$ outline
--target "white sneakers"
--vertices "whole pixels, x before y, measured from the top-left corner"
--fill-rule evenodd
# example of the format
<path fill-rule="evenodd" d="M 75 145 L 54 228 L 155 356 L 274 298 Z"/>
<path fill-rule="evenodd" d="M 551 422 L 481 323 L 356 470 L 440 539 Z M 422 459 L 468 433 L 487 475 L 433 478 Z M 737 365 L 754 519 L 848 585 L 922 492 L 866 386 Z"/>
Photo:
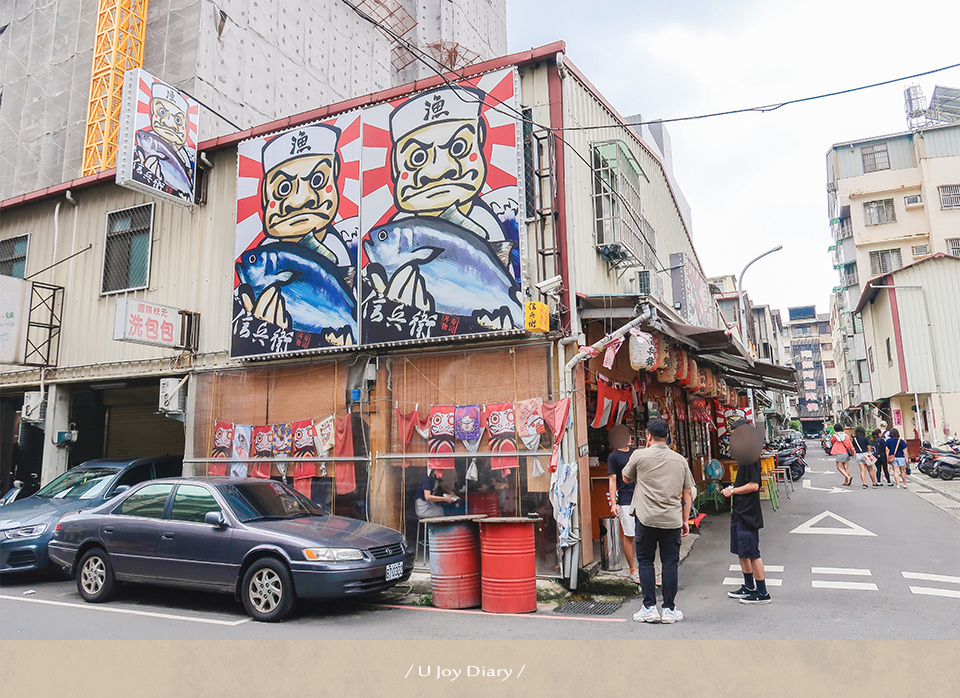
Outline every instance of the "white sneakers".
<path fill-rule="evenodd" d="M 634 614 L 633 619 L 637 622 L 661 623 L 668 624 L 674 623 L 683 619 L 683 613 L 675 607 L 674 609 L 662 608 L 662 616 L 656 606 L 648 607 L 642 606 L 640 610 Z"/>
<path fill-rule="evenodd" d="M 679 621 L 683 619 L 683 613 L 678 608 L 674 607 L 673 609 L 665 608 L 662 611 L 662 615 L 661 622 L 667 624 Z"/>
<path fill-rule="evenodd" d="M 640 610 L 634 614 L 633 619 L 637 622 L 643 622 L 656 623 L 661 621 L 661 616 L 656 606 L 649 607 L 642 606 Z"/>

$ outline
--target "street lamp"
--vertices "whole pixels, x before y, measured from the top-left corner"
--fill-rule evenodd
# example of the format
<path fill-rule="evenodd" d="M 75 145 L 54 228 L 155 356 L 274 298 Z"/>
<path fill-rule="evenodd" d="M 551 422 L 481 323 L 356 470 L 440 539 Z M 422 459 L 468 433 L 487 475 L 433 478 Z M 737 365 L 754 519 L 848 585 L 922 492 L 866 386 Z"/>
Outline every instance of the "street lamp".
<path fill-rule="evenodd" d="M 737 283 L 739 326 L 742 342 L 749 353 L 749 343 L 746 332 L 746 315 L 742 287 L 742 283 L 744 275 L 749 268 L 756 262 L 764 257 L 781 250 L 783 245 L 777 245 L 777 246 L 759 255 L 746 264 L 738 278 Z M 754 412 L 754 406 L 753 389 L 748 387 L 748 396 L 751 414 L 756 424 L 756 416 Z"/>

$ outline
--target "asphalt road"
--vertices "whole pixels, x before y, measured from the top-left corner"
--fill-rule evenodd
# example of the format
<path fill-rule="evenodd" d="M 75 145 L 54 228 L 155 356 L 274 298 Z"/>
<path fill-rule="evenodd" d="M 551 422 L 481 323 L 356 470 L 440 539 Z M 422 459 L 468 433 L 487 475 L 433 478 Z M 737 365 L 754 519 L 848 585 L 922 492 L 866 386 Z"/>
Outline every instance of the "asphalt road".
<path fill-rule="evenodd" d="M 725 595 L 740 574 L 728 568 L 737 562 L 728 551 L 728 514 L 707 516 L 700 539 L 680 569 L 680 591 L 677 602 L 686 619 L 674 625 L 636 624 L 631 618 L 640 601 L 633 597 L 611 616 L 561 616 L 549 609 L 523 616 L 498 616 L 475 611 L 459 612 L 412 606 L 393 608 L 389 597 L 381 605 L 354 602 L 302 603 L 296 616 L 281 624 L 251 623 L 238 603 L 226 596 L 125 585 L 116 601 L 101 606 L 83 603 L 72 581 L 6 577 L 0 581 L 0 639 L 743 639 L 960 639 L 960 503 L 924 490 L 923 482 L 911 482 L 911 491 L 889 488 L 862 490 L 856 478 L 851 488 L 840 488 L 841 477 L 811 441 L 808 473 L 789 499 L 782 495 L 780 508 L 774 513 L 764 501 L 765 527 L 761 534 L 761 552 L 768 567 L 768 584 L 773 604 L 748 608 Z"/>

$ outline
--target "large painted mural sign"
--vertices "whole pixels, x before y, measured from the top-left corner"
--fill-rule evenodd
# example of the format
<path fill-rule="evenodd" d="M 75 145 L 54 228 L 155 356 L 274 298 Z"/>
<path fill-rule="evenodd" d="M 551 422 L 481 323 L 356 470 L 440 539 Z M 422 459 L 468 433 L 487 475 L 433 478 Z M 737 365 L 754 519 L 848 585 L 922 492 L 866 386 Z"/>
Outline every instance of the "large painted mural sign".
<path fill-rule="evenodd" d="M 233 336 L 233 356 L 272 355 L 320 348 L 407 342 L 524 328 L 520 260 L 520 137 L 515 70 L 505 70 L 408 96 L 327 121 L 243 142 L 240 147 Z"/>

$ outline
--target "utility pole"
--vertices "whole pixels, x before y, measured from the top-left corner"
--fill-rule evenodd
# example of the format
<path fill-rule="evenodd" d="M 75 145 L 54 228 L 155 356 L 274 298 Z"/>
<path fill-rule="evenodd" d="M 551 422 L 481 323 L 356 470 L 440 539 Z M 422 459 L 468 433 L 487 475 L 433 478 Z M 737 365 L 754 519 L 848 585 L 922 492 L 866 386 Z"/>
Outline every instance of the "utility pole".
<path fill-rule="evenodd" d="M 744 267 L 739 276 L 737 282 L 739 327 L 742 340 L 746 349 L 749 353 L 749 342 L 746 331 L 746 315 L 744 299 L 742 287 L 743 277 L 749 267 L 762 258 L 782 249 L 782 244 L 777 246 L 759 255 L 753 259 Z M 757 420 L 755 410 L 753 388 L 748 388 L 748 392 L 749 408 L 755 425 Z"/>

